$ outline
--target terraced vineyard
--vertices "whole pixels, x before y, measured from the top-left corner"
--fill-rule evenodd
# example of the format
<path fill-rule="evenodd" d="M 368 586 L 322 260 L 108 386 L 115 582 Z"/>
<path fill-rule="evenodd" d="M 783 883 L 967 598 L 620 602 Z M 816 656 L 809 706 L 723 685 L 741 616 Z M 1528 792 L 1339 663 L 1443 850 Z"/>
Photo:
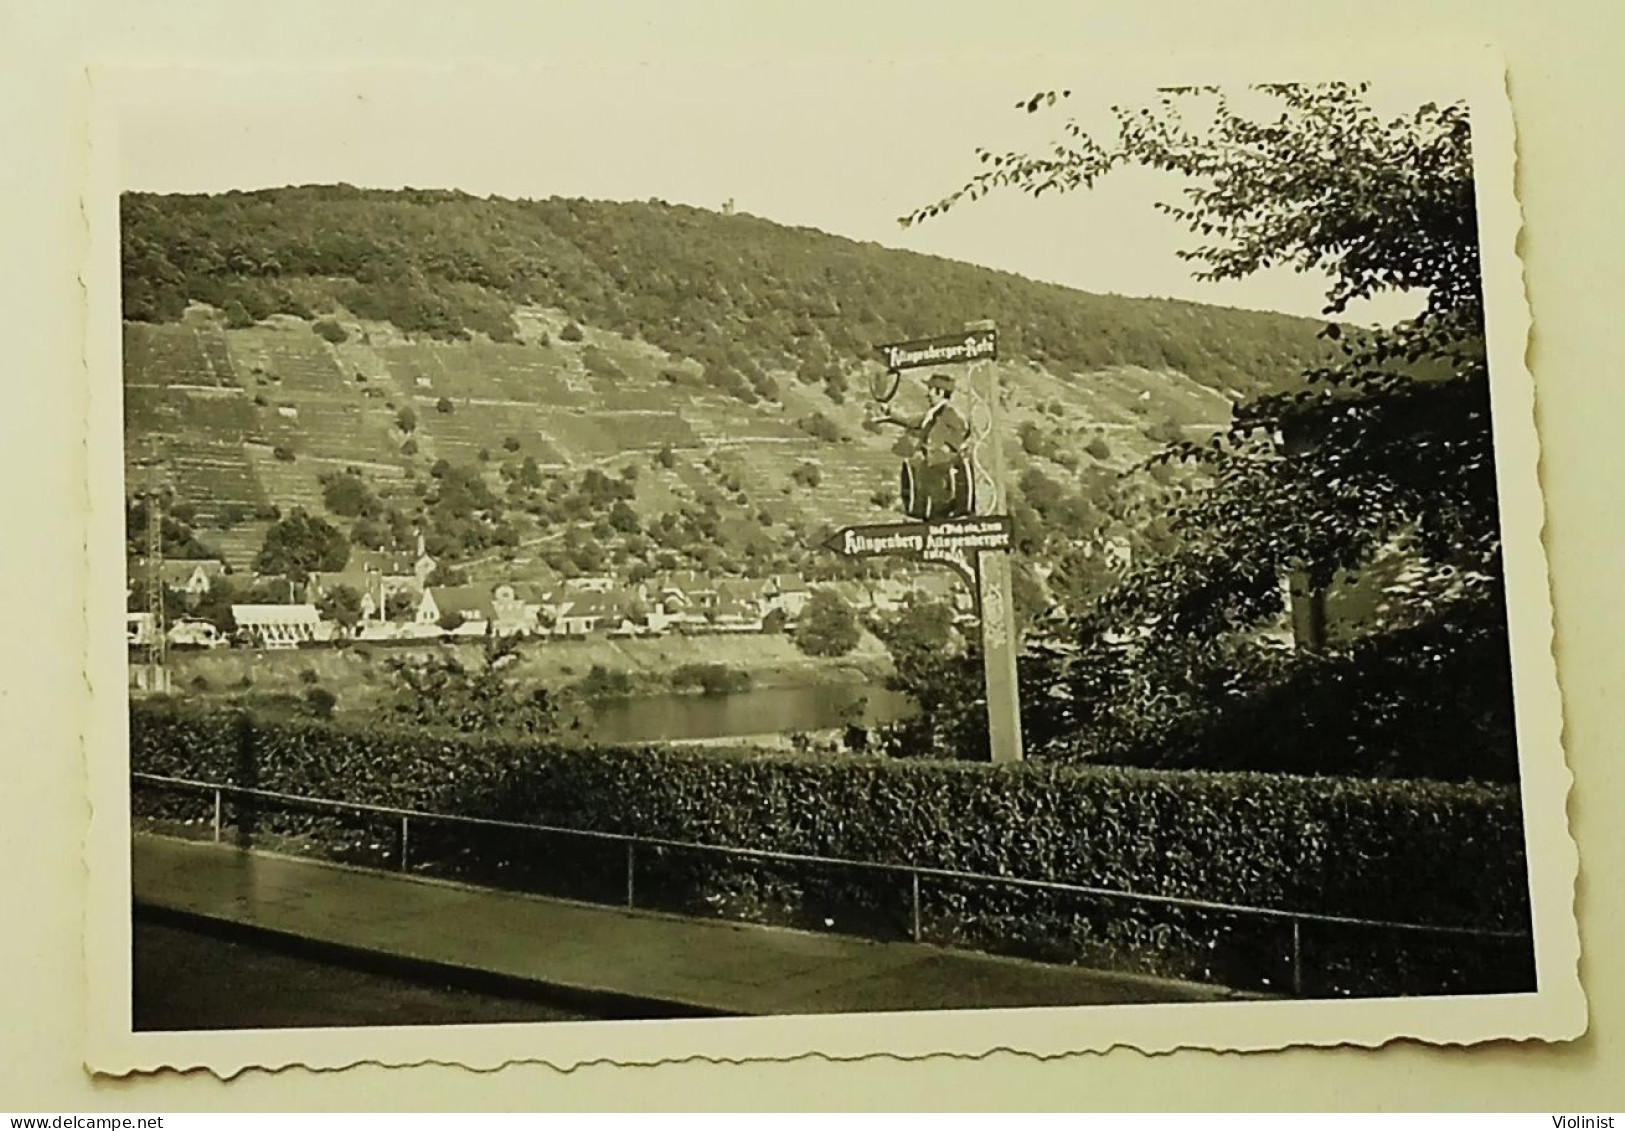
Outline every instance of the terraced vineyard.
<path fill-rule="evenodd" d="M 225 338 L 229 353 L 239 372 L 279 385 L 287 391 L 334 392 L 348 385 L 330 347 L 301 322 L 272 328 L 253 328 L 226 332 Z"/>
<path fill-rule="evenodd" d="M 257 477 L 241 444 L 218 444 L 194 440 L 172 439 L 164 446 L 164 457 L 172 473 L 171 481 L 178 497 L 194 504 L 200 522 L 218 518 L 228 505 L 250 510 L 269 501 L 261 480 Z"/>
<path fill-rule="evenodd" d="M 237 573 L 251 573 L 266 532 L 270 525 L 268 521 L 259 520 L 237 524 L 227 530 L 207 530 L 201 536 L 203 541 L 219 551 L 223 560 Z"/>
<path fill-rule="evenodd" d="M 129 323 L 124 330 L 127 383 L 169 386 L 218 387 L 237 385 L 233 364 L 218 330 L 200 330 L 189 324 L 155 324 Z"/>
<path fill-rule="evenodd" d="M 423 490 L 401 490 L 407 475 L 426 476 L 437 460 L 482 469 L 486 484 L 501 497 L 520 460 L 529 456 L 543 474 L 574 484 L 588 467 L 614 475 L 630 463 L 640 471 L 632 507 L 645 527 L 680 507 L 715 506 L 717 548 L 763 561 L 794 559 L 812 533 L 827 527 L 896 519 L 896 431 L 866 432 L 860 373 L 844 403 L 832 401 L 826 387 L 777 373 L 784 401 L 750 405 L 696 382 L 693 365 L 589 325 L 581 341 L 540 343 L 564 323 L 557 313 L 540 314 L 530 342 L 413 342 L 386 326 L 340 319 L 346 341 L 334 346 L 297 320 L 282 316 L 250 329 L 225 329 L 196 310 L 182 325 L 132 326 L 126 331 L 126 427 L 131 461 L 156 453 L 179 500 L 192 506 L 203 536 L 238 568 L 251 568 L 267 523 L 254 517 L 268 503 L 286 513 L 296 506 L 347 526 L 325 508 L 320 477 L 352 466 L 392 505 L 417 514 Z M 1122 469 L 1155 449 L 1157 429 L 1181 428 L 1197 436 L 1227 421 L 1231 401 L 1182 375 L 1121 367 L 1064 376 L 1019 360 L 1001 362 L 1007 450 L 1063 482 L 1078 469 Z M 527 514 L 528 504 L 510 507 L 508 517 L 529 555 L 560 546 L 566 531 Z M 895 406 L 906 415 L 923 409 L 923 394 L 911 378 Z M 1020 433 L 1026 428 L 1054 447 L 1047 455 L 1023 455 Z M 1110 447 L 1059 466 L 1057 451 L 1080 453 L 1094 437 L 1107 437 Z M 797 481 L 798 469 L 809 462 L 819 470 L 817 487 Z M 816 438 L 807 431 L 820 416 L 840 439 Z M 398 415 L 410 406 L 416 427 L 402 431 Z M 653 456 L 669 447 L 676 457 L 669 469 Z"/>

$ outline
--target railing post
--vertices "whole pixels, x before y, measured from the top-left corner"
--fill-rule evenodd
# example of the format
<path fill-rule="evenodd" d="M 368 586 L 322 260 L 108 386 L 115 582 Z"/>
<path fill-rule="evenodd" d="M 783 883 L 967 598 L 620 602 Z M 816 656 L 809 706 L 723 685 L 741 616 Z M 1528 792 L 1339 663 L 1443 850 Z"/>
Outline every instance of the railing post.
<path fill-rule="evenodd" d="M 400 854 L 399 867 L 401 871 L 406 871 L 408 867 L 409 837 L 409 818 L 403 814 L 400 821 Z"/>
<path fill-rule="evenodd" d="M 911 869 L 911 931 L 913 941 L 917 943 L 922 940 L 920 886 L 920 875 L 918 871 Z"/>
<path fill-rule="evenodd" d="M 1303 979 L 1301 941 L 1301 921 L 1295 917 L 1291 920 L 1292 928 L 1292 990 L 1295 997 L 1303 997 Z"/>
<path fill-rule="evenodd" d="M 222 836 L 222 790 L 216 786 L 213 790 L 213 809 L 212 828 L 213 840 L 216 844 L 220 843 Z"/>
<path fill-rule="evenodd" d="M 628 909 L 633 909 L 635 905 L 635 841 L 627 840 L 626 845 L 626 905 Z"/>

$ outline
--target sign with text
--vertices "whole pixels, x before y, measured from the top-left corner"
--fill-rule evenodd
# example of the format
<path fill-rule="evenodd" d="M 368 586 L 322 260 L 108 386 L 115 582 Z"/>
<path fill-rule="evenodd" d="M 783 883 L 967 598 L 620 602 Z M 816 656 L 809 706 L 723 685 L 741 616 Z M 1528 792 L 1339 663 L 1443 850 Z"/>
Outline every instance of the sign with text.
<path fill-rule="evenodd" d="M 1011 546 L 1011 519 L 1007 516 L 976 516 L 942 521 L 868 525 L 842 528 L 824 543 L 825 547 L 847 556 L 862 557 L 889 555 L 904 555 L 924 560 L 951 561 L 983 551 L 1008 551 Z"/>
<path fill-rule="evenodd" d="M 981 329 L 933 338 L 877 346 L 890 372 L 932 365 L 961 363 L 997 359 L 997 332 L 993 329 Z"/>

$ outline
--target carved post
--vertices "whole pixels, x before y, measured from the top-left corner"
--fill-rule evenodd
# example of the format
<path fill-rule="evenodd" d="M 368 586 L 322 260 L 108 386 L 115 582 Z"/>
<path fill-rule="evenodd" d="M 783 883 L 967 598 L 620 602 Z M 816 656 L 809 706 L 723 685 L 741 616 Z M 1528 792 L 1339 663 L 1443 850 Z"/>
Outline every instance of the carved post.
<path fill-rule="evenodd" d="M 978 584 L 991 759 L 996 763 L 1018 762 L 1024 757 L 1016 657 L 1017 643 L 1009 555 L 1004 552 L 985 552 L 979 555 Z M 1008 514 L 996 363 L 979 359 L 971 364 L 970 380 L 974 401 L 988 414 L 986 439 L 979 454 L 980 468 L 976 506 L 978 515 Z M 968 323 L 966 330 L 986 331 L 995 329 L 991 321 Z"/>

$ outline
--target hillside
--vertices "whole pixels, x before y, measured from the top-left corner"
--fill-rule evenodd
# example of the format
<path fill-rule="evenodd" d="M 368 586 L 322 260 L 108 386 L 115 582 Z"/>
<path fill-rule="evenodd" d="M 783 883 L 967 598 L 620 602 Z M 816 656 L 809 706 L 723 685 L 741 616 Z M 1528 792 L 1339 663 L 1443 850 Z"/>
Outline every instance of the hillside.
<path fill-rule="evenodd" d="M 422 528 L 436 556 L 485 568 L 569 573 L 605 565 L 839 571 L 815 547 L 828 525 L 894 519 L 895 434 L 867 431 L 860 388 L 875 342 L 932 334 L 982 316 L 998 321 L 1016 512 L 1032 559 L 1105 522 L 1098 504 L 1120 474 L 1170 437 L 1222 427 L 1238 399 L 1288 384 L 1323 353 L 1315 322 L 1192 304 L 1098 296 L 764 221 L 660 204 L 481 200 L 455 194 L 363 192 L 339 186 L 202 197 L 127 196 L 124 202 L 126 427 L 131 461 L 155 455 L 198 537 L 247 568 L 272 514 L 299 506 L 339 523 L 359 546 L 400 547 Z M 911 382 L 904 408 L 922 403 Z"/>

